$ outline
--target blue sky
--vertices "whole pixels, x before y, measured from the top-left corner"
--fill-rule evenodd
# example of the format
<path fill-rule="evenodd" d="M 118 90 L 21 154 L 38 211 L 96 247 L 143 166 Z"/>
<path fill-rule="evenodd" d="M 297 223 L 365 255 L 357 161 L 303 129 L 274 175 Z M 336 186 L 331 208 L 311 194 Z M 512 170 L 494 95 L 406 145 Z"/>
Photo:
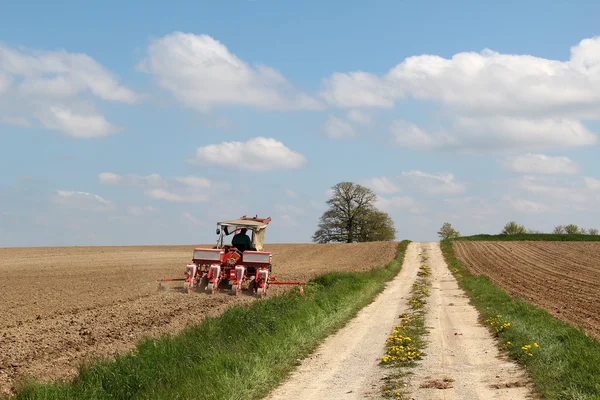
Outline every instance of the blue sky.
<path fill-rule="evenodd" d="M 600 176 L 597 143 L 600 115 L 600 3 L 591 1 L 520 2 L 308 1 L 239 1 L 211 2 L 37 2 L 23 1 L 0 5 L 0 246 L 168 244 L 213 242 L 215 221 L 254 214 L 273 217 L 267 242 L 308 242 L 325 207 L 329 188 L 342 180 L 370 186 L 378 195 L 378 205 L 393 217 L 400 239 L 437 240 L 436 231 L 448 220 L 463 234 L 500 231 L 505 222 L 515 219 L 532 229 L 549 231 L 557 224 L 575 223 L 588 228 L 599 227 Z"/>

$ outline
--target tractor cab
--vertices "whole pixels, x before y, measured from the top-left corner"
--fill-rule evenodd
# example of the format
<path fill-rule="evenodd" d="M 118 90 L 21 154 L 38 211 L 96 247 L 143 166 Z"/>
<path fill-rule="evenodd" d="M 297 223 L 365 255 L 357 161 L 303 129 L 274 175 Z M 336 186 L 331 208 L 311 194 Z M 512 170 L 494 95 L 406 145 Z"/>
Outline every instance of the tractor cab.
<path fill-rule="evenodd" d="M 218 222 L 216 232 L 219 236 L 216 245 L 216 249 L 226 249 L 228 252 L 231 247 L 236 247 L 231 244 L 232 238 L 242 230 L 240 229 L 246 229 L 250 235 L 251 243 L 251 249 L 240 249 L 241 252 L 247 251 L 255 251 L 262 252 L 267 225 L 271 222 L 271 218 L 249 218 L 244 216 L 236 220 L 224 221 Z M 227 244 L 224 243 L 226 237 L 230 237 Z"/>

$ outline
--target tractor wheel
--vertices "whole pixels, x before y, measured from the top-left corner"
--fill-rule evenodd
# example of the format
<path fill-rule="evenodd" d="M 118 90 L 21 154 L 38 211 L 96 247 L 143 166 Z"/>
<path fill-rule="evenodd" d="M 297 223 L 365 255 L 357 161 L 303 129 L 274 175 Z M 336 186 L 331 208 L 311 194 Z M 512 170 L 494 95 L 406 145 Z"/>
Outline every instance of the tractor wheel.
<path fill-rule="evenodd" d="M 263 292 L 264 288 L 258 287 L 256 289 L 256 295 L 259 297 L 263 298 L 267 295 L 265 294 L 267 293 Z"/>
<path fill-rule="evenodd" d="M 207 286 L 207 291 L 212 294 L 215 294 L 217 289 L 217 287 L 218 285 L 214 283 L 209 283 Z"/>
<path fill-rule="evenodd" d="M 230 287 L 231 293 L 236 296 L 239 296 L 240 292 L 240 288 L 239 285 L 235 284 L 232 284 Z"/>

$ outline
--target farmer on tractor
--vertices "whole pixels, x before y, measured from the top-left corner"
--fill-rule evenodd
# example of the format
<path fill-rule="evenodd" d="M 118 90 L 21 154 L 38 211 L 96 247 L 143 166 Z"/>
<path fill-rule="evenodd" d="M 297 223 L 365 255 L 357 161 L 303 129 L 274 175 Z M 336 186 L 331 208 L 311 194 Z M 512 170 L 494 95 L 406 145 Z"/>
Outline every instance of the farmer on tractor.
<path fill-rule="evenodd" d="M 243 252 L 246 250 L 254 250 L 251 240 L 246 234 L 247 230 L 246 228 L 242 228 L 238 234 L 237 234 L 233 236 L 231 244 L 240 251 Z"/>

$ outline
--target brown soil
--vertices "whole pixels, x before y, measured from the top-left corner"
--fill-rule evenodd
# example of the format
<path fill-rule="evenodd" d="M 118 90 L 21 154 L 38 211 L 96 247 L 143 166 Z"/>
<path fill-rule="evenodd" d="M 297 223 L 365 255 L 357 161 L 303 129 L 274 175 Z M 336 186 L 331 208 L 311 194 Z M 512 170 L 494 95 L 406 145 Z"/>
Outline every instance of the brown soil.
<path fill-rule="evenodd" d="M 420 384 L 419 388 L 425 388 L 446 389 L 453 388 L 452 382 L 456 381 L 455 380 L 451 378 L 444 378 L 442 379 L 431 379 L 424 382 Z"/>
<path fill-rule="evenodd" d="M 167 277 L 181 278 L 194 246 L 141 246 L 127 247 L 0 248 L 0 296 L 3 306 L 0 312 L 0 393 L 8 393 L 18 379 L 27 375 L 43 380 L 72 377 L 80 364 L 91 356 L 111 356 L 133 348 L 140 338 L 179 331 L 189 323 L 198 322 L 208 316 L 219 314 L 228 306 L 253 301 L 249 295 L 236 297 L 226 293 L 218 293 L 213 296 L 201 293 L 183 294 L 180 282 L 166 283 L 167 290 L 158 291 L 156 279 Z M 379 243 L 315 245 L 309 244 L 283 244 L 266 246 L 266 250 L 273 251 L 273 275 L 279 280 L 307 280 L 323 272 L 338 270 L 355 271 L 383 265 L 395 257 L 397 243 Z M 275 295 L 293 287 L 273 286 L 268 295 Z"/>
<path fill-rule="evenodd" d="M 453 246 L 461 263 L 473 273 L 487 276 L 497 285 L 512 295 L 519 296 L 547 310 L 556 318 L 580 327 L 600 341 L 600 243 L 596 242 L 479 242 L 455 241 Z"/>

